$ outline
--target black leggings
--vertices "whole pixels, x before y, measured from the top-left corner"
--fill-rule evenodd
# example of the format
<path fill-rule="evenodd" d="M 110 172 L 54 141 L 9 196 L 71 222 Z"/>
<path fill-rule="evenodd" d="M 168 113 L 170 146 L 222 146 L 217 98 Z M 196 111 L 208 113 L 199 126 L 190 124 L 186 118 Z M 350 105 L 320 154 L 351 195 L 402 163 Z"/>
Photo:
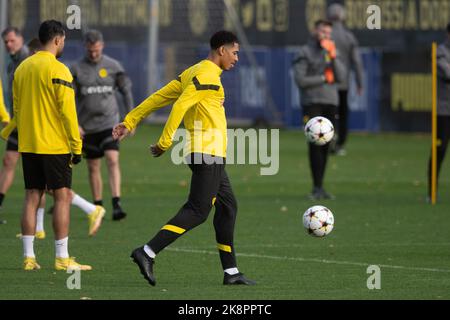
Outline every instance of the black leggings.
<path fill-rule="evenodd" d="M 438 116 L 437 119 L 437 178 L 439 175 L 442 163 L 445 157 L 446 151 L 450 137 L 450 116 Z M 431 196 L 431 154 L 428 164 L 428 195 Z"/>
<path fill-rule="evenodd" d="M 348 90 L 339 90 L 339 102 L 337 118 L 336 124 L 337 128 L 336 127 L 337 138 L 336 147 L 343 147 L 346 141 L 348 132 L 348 112 L 349 108 L 348 103 Z"/>
<path fill-rule="evenodd" d="M 234 248 L 233 244 L 234 232 L 237 210 L 237 204 L 229 179 L 225 170 L 225 162 L 221 163 L 205 164 L 207 163 L 188 164 L 192 172 L 190 191 L 188 200 L 171 220 L 157 233 L 155 237 L 148 242 L 149 247 L 156 253 L 158 253 L 186 232 L 192 229 L 206 221 L 213 206 L 215 206 L 214 225 L 216 236 L 217 245 L 223 269 L 236 267 L 236 261 Z"/>
<path fill-rule="evenodd" d="M 322 146 L 318 146 L 312 143 L 308 143 L 309 151 L 309 160 L 313 181 L 313 188 L 322 188 L 325 171 L 327 162 L 328 156 L 329 143 Z M 330 120 L 334 126 L 336 117 L 336 106 L 330 105 L 318 104 L 303 106 L 304 124 L 310 119 L 317 116 L 322 116 Z"/>

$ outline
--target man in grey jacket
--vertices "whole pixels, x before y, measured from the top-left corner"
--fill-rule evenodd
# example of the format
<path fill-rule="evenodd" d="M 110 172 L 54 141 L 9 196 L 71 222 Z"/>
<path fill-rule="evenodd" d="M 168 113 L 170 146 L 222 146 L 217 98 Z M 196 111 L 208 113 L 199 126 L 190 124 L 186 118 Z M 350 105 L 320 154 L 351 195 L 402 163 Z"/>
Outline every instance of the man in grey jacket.
<path fill-rule="evenodd" d="M 336 55 L 336 47 L 331 39 L 332 25 L 330 21 L 320 20 L 315 23 L 315 28 L 313 32 L 313 36 L 306 45 L 302 46 L 298 56 L 293 63 L 295 80 L 301 92 L 301 102 L 303 110 L 303 119 L 305 124 L 311 118 L 318 116 L 324 116 L 334 123 L 336 114 L 336 108 L 338 104 L 338 98 L 337 83 L 343 80 L 343 67 Z M 328 155 L 329 143 L 323 146 L 319 146 L 309 143 L 309 159 L 313 182 L 313 190 L 310 198 L 315 200 L 324 199 L 330 199 L 334 197 L 326 192 L 323 187 L 323 181 Z"/>
<path fill-rule="evenodd" d="M 447 40 L 438 46 L 436 56 L 437 54 L 437 177 L 439 177 L 439 173 L 443 162 L 450 137 L 450 22 L 447 26 Z M 428 194 L 427 201 L 429 202 L 431 198 L 431 155 L 428 165 Z"/>
<path fill-rule="evenodd" d="M 91 188 L 94 204 L 102 206 L 103 202 L 102 198 L 103 186 L 101 174 L 101 158 L 105 155 L 109 176 L 109 184 L 111 189 L 113 212 L 113 220 L 121 220 L 127 215 L 122 209 L 120 204 L 121 188 L 121 175 L 119 163 L 119 142 L 113 140 L 111 135 L 113 126 L 119 122 L 119 106 L 115 95 L 117 90 L 123 97 L 127 114 L 133 107 L 133 99 L 131 89 L 131 83 L 123 68 L 119 62 L 103 54 L 104 43 L 102 34 L 96 30 L 90 30 L 85 35 L 86 56 L 72 66 L 71 71 L 73 75 L 76 92 L 77 110 L 81 136 L 83 140 L 83 153 L 87 160 Z"/>
<path fill-rule="evenodd" d="M 345 12 L 344 7 L 340 4 L 335 3 L 329 6 L 328 11 L 328 18 L 333 24 L 333 28 L 332 37 L 335 42 L 339 58 L 344 67 L 343 81 L 338 84 L 338 89 L 339 101 L 336 125 L 337 140 L 331 151 L 339 155 L 346 155 L 344 145 L 347 139 L 349 106 L 348 105 L 348 94 L 351 71 L 354 71 L 357 88 L 357 93 L 361 96 L 363 88 L 363 67 L 358 48 L 358 43 L 354 35 L 345 27 L 343 23 L 345 19 Z"/>

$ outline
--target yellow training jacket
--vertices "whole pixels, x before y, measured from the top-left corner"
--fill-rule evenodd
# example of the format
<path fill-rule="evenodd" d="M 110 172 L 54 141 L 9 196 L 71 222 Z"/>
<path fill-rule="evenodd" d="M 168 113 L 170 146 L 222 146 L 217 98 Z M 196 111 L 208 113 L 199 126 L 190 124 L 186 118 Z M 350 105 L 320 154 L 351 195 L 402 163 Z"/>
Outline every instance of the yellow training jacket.
<path fill-rule="evenodd" d="M 187 144 L 188 153 L 197 152 L 226 158 L 227 134 L 227 126 L 224 107 L 225 94 L 220 78 L 222 69 L 210 60 L 204 60 L 185 70 L 178 79 L 171 82 L 149 97 L 129 113 L 124 120 L 124 124 L 130 131 L 136 128 L 140 121 L 156 110 L 173 103 L 172 109 L 157 145 L 164 151 L 171 147 L 174 134 L 184 118 L 184 126 L 189 132 Z"/>
<path fill-rule="evenodd" d="M 14 114 L 13 119 L 10 123 L 2 132 L 3 139 L 17 124 L 19 147 L 19 152 L 42 154 L 81 154 L 82 144 L 79 133 L 76 111 L 74 91 L 72 83 L 73 79 L 69 70 L 65 65 L 58 61 L 54 55 L 46 51 L 39 51 L 21 63 L 14 74 L 13 89 L 13 100 Z"/>
<path fill-rule="evenodd" d="M 2 86 L 2 82 L 0 78 L 0 122 L 8 122 L 10 121 L 10 117 L 8 111 L 7 113 L 6 107 L 4 101 L 3 91 Z"/>

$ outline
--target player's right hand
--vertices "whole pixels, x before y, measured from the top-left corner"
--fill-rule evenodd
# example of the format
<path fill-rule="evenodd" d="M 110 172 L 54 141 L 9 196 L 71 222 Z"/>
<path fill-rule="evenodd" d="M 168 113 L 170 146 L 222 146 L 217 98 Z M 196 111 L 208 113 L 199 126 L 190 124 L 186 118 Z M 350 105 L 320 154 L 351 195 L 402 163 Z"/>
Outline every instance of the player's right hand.
<path fill-rule="evenodd" d="M 72 154 L 71 160 L 71 164 L 76 165 L 81 162 L 82 159 L 81 154 Z"/>
<path fill-rule="evenodd" d="M 118 140 L 120 141 L 124 138 L 130 133 L 129 131 L 123 123 L 120 123 L 115 126 L 114 127 L 112 131 L 112 136 L 114 140 Z"/>

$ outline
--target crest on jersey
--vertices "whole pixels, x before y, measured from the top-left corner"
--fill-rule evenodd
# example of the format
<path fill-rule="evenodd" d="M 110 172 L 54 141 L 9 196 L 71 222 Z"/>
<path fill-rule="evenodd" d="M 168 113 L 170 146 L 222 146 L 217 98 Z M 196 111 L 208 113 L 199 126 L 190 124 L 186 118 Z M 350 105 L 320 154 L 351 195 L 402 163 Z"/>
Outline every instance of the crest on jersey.
<path fill-rule="evenodd" d="M 99 71 L 99 76 L 102 78 L 106 78 L 108 75 L 108 73 L 106 69 L 105 68 L 101 68 Z"/>

